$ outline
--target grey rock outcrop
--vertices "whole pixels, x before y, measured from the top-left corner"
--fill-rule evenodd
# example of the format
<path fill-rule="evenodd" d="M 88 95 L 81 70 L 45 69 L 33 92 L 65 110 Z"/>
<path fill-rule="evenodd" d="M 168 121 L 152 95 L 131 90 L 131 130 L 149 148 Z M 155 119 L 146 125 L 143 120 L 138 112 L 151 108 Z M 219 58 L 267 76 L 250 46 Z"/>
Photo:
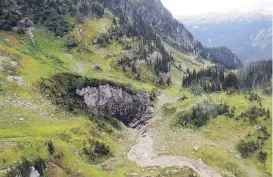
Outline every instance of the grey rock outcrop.
<path fill-rule="evenodd" d="M 106 7 L 113 11 L 117 15 L 126 21 L 132 21 L 136 23 L 136 24 L 140 24 L 146 28 L 150 28 L 166 43 L 184 53 L 184 52 L 196 54 L 201 54 L 202 57 L 206 59 L 211 60 L 208 54 L 213 55 L 213 62 L 222 64 L 227 67 L 232 69 L 241 67 L 242 65 L 240 60 L 233 52 L 226 48 L 207 48 L 202 45 L 200 41 L 195 40 L 192 34 L 186 29 L 184 25 L 175 19 L 172 15 L 163 5 L 160 0 L 143 0 L 139 1 L 131 0 L 110 0 L 105 3 Z"/>
<path fill-rule="evenodd" d="M 40 175 L 38 171 L 36 170 L 34 166 L 32 166 L 29 168 L 30 172 L 29 177 L 40 177 Z"/>
<path fill-rule="evenodd" d="M 109 114 L 114 116 L 121 121 L 126 125 L 130 127 L 136 127 L 151 118 L 150 101 L 149 94 L 145 93 L 141 93 L 133 94 L 126 91 L 121 88 L 113 87 L 109 85 L 101 85 L 97 87 L 92 87 L 88 86 L 84 88 L 78 89 L 76 90 L 76 94 L 82 98 L 88 109 L 92 113 L 96 115 L 102 115 Z"/>
<path fill-rule="evenodd" d="M 34 22 L 31 20 L 27 18 L 24 18 L 20 20 L 17 25 L 18 27 L 27 28 L 34 26 Z"/>
<path fill-rule="evenodd" d="M 129 21 L 134 20 L 139 21 L 136 19 L 142 19 L 145 24 L 153 28 L 157 34 L 161 36 L 165 42 L 174 47 L 184 52 L 191 52 L 202 46 L 196 42 L 190 32 L 185 28 L 183 24 L 179 23 L 176 19 L 174 19 L 172 15 L 163 5 L 160 0 L 143 0 L 139 1 L 127 0 L 110 0 L 105 3 L 106 7 L 112 10 L 115 14 L 120 15 L 124 15 Z"/>

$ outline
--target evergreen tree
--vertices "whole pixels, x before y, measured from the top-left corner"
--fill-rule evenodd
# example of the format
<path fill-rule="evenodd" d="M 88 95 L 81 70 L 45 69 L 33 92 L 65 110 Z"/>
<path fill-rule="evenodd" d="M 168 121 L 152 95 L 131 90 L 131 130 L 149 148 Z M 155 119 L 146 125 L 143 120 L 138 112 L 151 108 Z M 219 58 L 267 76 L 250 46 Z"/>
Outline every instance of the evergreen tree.
<path fill-rule="evenodd" d="M 117 25 L 117 22 L 115 17 L 113 17 L 112 21 L 113 25 Z"/>
<path fill-rule="evenodd" d="M 53 144 L 51 140 L 50 139 L 47 143 L 48 147 L 48 150 L 51 156 L 52 155 L 55 153 L 55 149 Z"/>

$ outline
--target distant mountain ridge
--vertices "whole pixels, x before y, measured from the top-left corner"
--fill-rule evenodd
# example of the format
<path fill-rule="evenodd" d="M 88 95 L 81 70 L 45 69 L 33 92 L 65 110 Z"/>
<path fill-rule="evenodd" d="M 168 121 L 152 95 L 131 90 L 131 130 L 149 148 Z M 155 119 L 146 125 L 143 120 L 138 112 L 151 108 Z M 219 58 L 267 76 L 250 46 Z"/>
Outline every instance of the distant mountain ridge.
<path fill-rule="evenodd" d="M 177 19 L 183 23 L 188 24 L 197 24 L 197 21 L 199 24 L 212 22 L 216 23 L 233 22 L 244 22 L 247 20 L 261 20 L 265 18 L 271 17 L 272 13 L 271 11 L 265 9 L 261 9 L 259 10 L 247 12 L 235 12 L 215 13 L 210 13 L 193 16 L 176 16 Z"/>
<path fill-rule="evenodd" d="M 180 21 L 184 23 L 189 30 L 196 38 L 196 39 L 201 41 L 204 46 L 209 47 L 225 46 L 231 49 L 242 61 L 245 64 L 255 61 L 268 59 L 272 57 L 272 19 L 271 12 L 267 10 L 259 10 L 259 11 L 235 13 L 213 13 L 207 14 L 191 17 L 178 17 Z"/>

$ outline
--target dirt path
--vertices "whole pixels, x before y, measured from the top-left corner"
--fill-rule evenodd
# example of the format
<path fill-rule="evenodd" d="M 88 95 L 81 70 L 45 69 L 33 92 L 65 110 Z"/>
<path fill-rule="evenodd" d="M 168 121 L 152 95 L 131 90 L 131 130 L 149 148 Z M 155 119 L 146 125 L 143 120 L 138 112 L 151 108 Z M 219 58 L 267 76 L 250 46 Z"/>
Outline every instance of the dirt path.
<path fill-rule="evenodd" d="M 202 177 L 222 177 L 215 168 L 210 167 L 205 164 L 201 159 L 197 160 L 181 156 L 157 156 L 157 155 L 153 147 L 154 141 L 153 135 L 150 126 L 151 123 L 162 118 L 161 111 L 162 106 L 167 103 L 172 103 L 178 100 L 180 97 L 168 97 L 164 95 L 161 95 L 158 100 L 159 100 L 154 110 L 155 116 L 150 120 L 148 124 L 135 130 L 136 132 L 135 138 L 137 142 L 130 150 L 127 155 L 129 159 L 137 163 L 141 167 L 156 166 L 160 166 L 161 168 L 170 167 L 188 167 L 192 169 Z"/>

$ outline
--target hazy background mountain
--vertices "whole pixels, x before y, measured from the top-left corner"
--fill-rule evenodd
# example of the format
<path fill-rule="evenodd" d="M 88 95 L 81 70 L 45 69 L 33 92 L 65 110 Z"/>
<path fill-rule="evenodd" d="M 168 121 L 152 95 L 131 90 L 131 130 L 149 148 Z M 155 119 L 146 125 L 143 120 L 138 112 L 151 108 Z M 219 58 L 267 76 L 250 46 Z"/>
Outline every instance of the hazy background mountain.
<path fill-rule="evenodd" d="M 267 10 L 258 10 L 258 11 L 230 13 L 211 13 L 195 16 L 191 16 L 187 17 L 183 16 L 177 17 L 184 24 L 197 40 L 200 40 L 204 46 L 212 47 L 219 46 L 225 46 L 229 48 L 241 59 L 244 64 L 246 64 L 250 62 L 259 60 L 270 59 L 272 55 L 272 21 L 271 12 Z"/>

